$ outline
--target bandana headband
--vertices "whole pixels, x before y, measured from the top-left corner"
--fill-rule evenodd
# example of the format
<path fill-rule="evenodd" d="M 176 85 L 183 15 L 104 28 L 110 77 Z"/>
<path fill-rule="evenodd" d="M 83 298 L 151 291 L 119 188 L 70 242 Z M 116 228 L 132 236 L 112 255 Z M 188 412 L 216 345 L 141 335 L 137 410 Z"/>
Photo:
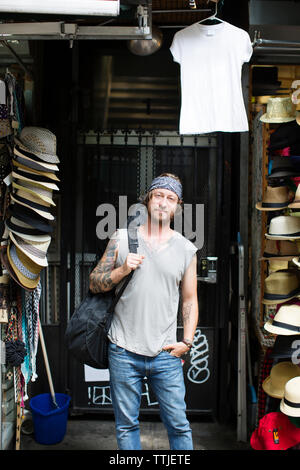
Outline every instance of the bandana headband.
<path fill-rule="evenodd" d="M 180 200 L 182 197 L 182 186 L 180 182 L 173 178 L 168 176 L 163 176 L 159 177 L 156 177 L 152 182 L 148 190 L 148 192 L 153 191 L 151 190 L 159 188 L 163 189 L 167 189 L 174 192 L 178 197 Z"/>

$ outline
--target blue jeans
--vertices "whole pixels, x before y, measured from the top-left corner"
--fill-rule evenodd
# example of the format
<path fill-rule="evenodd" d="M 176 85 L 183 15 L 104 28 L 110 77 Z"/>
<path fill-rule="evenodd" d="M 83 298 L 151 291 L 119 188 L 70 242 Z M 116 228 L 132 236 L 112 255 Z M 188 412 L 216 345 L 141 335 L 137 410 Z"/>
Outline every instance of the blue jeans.
<path fill-rule="evenodd" d="M 193 445 L 191 428 L 186 417 L 185 388 L 181 359 L 170 355 L 167 351 L 163 351 L 154 357 L 139 355 L 128 351 L 112 343 L 109 343 L 109 356 L 110 390 L 115 417 L 117 443 L 119 450 L 141 450 L 139 418 L 143 378 L 147 376 L 147 380 L 159 403 L 161 419 L 165 426 L 167 431 L 171 450 L 193 450 Z"/>

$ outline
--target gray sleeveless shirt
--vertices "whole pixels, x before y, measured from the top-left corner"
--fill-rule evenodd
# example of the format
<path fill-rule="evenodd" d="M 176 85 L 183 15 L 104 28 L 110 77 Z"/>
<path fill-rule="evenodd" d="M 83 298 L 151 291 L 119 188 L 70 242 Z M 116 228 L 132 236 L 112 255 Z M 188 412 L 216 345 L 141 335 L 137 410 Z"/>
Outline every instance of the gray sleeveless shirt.
<path fill-rule="evenodd" d="M 138 253 L 145 256 L 143 262 L 135 271 L 116 306 L 108 336 L 112 342 L 134 353 L 152 357 L 158 355 L 163 346 L 177 341 L 177 317 L 179 298 L 179 284 L 193 256 L 197 251 L 197 247 L 178 232 L 174 231 L 174 235 L 164 244 L 156 250 L 151 249 L 138 230 Z M 123 265 L 129 252 L 127 234 L 127 229 L 119 229 L 116 234 L 119 241 L 119 248 L 115 268 Z M 123 279 L 116 288 L 117 293 L 124 281 Z"/>

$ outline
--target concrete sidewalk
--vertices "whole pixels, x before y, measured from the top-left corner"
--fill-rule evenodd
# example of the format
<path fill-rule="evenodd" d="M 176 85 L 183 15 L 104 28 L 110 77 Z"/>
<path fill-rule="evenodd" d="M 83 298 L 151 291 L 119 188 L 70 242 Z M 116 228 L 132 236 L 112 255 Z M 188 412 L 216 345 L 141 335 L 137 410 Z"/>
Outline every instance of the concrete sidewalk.
<path fill-rule="evenodd" d="M 70 417 L 67 424 L 67 432 L 62 442 L 52 445 L 42 445 L 36 442 L 33 435 L 25 435 L 21 432 L 21 450 L 117 450 L 117 445 L 115 436 L 114 421 L 110 419 L 82 417 Z M 194 450 L 247 450 L 251 449 L 250 445 L 246 443 L 237 442 L 236 437 L 236 431 L 233 427 L 226 425 L 221 425 L 211 421 L 203 421 L 199 422 L 190 422 L 193 432 Z M 169 450 L 169 445 L 166 431 L 163 424 L 157 418 L 140 422 L 142 448 L 145 450 Z"/>

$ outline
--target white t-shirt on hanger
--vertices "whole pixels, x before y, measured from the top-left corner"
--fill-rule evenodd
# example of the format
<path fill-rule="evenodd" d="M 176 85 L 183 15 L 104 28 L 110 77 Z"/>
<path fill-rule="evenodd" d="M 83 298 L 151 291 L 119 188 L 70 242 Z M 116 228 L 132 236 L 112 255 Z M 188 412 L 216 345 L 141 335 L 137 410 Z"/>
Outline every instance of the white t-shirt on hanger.
<path fill-rule="evenodd" d="M 175 33 L 170 49 L 175 62 L 180 63 L 181 89 L 181 104 L 179 134 L 199 134 L 219 131 L 228 132 L 238 132 L 249 131 L 248 120 L 243 97 L 241 79 L 242 64 L 250 60 L 253 50 L 249 35 L 245 30 L 232 25 L 227 22 L 223 22 L 213 25 L 207 25 L 195 23 Z"/>

